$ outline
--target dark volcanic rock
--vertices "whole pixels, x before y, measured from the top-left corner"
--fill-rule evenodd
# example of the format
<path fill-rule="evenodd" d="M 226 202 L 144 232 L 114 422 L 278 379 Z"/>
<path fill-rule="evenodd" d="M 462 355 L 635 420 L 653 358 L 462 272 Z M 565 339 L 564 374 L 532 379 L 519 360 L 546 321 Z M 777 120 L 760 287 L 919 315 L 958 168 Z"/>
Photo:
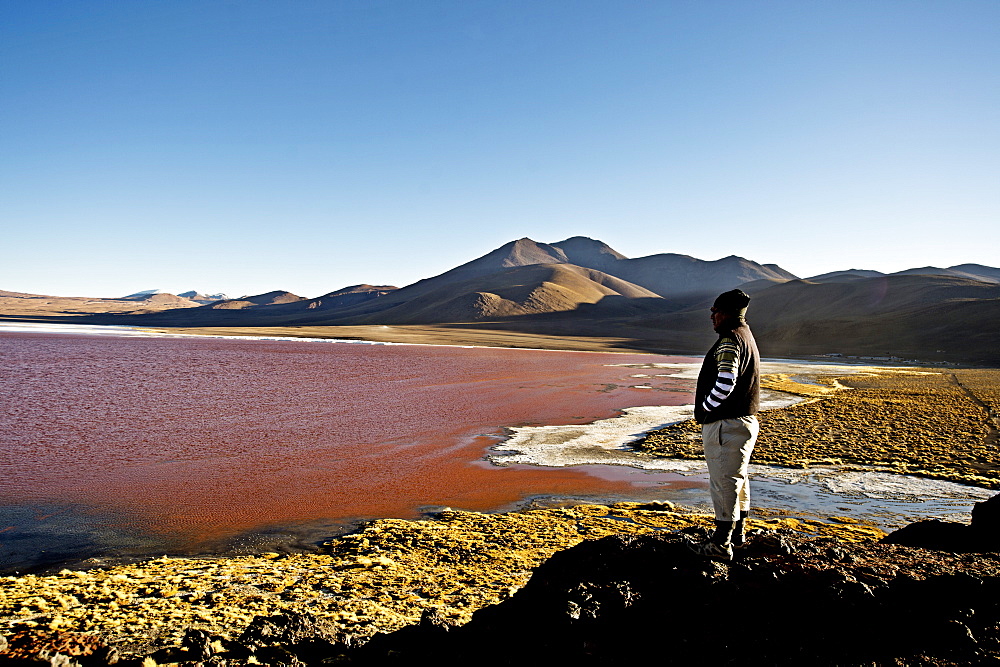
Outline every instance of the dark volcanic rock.
<path fill-rule="evenodd" d="M 236 642 L 246 650 L 252 653 L 264 664 L 290 664 L 319 662 L 326 657 L 337 652 L 335 633 L 329 626 L 307 613 L 276 615 L 269 617 L 257 616 Z"/>
<path fill-rule="evenodd" d="M 658 534 L 643 536 L 617 536 L 584 543 L 556 555 L 539 567 L 526 587 L 504 603 L 478 611 L 468 625 L 452 628 L 426 623 L 372 639 L 367 645 L 344 651 L 337 658 L 347 664 L 411 664 L 429 656 L 437 664 L 645 664 L 651 654 L 667 664 L 815 665 L 892 664 L 966 664 L 1000 657 L 1000 559 L 993 558 L 978 571 L 972 560 L 933 562 L 935 552 L 896 546 L 847 544 L 831 539 L 808 540 L 788 533 L 759 536 L 730 564 L 720 564 L 694 556 L 677 535 Z"/>
<path fill-rule="evenodd" d="M 1000 493 L 983 502 L 976 503 L 972 511 L 971 525 L 935 520 L 927 520 L 911 524 L 891 533 L 883 539 L 884 543 L 910 546 L 955 552 L 979 552 L 1000 550 Z"/>
<path fill-rule="evenodd" d="M 883 539 L 883 543 L 957 552 L 969 550 L 970 527 L 968 525 L 934 519 L 929 519 L 910 524 L 891 533 Z"/>
<path fill-rule="evenodd" d="M 976 503 L 972 511 L 971 528 L 983 546 L 988 550 L 1000 550 L 1000 493 L 984 502 Z"/>

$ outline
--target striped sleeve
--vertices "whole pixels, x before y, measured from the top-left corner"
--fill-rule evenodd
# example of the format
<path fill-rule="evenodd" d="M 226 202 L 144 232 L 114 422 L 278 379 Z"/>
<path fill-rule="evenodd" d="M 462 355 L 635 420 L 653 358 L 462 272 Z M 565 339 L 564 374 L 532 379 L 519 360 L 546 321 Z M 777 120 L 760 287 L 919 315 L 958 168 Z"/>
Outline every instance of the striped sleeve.
<path fill-rule="evenodd" d="M 715 385 L 704 400 L 702 406 L 706 411 L 710 411 L 719 406 L 731 393 L 735 385 L 736 376 L 739 365 L 739 351 L 734 341 L 728 337 L 721 341 L 716 349 L 715 356 L 718 373 Z"/>

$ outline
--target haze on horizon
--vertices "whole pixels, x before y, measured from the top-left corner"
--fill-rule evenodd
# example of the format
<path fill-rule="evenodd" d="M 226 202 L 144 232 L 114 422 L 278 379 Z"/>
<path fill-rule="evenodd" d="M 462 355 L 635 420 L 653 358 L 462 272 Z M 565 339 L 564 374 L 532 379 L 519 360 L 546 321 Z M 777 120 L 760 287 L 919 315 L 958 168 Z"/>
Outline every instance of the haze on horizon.
<path fill-rule="evenodd" d="M 356 283 L 404 285 L 444 271 L 522 236 L 550 244 L 578 234 L 599 239 L 631 258 L 671 251 L 711 260 L 734 254 L 808 276 L 851 267 L 884 271 L 972 262 L 995 266 L 1000 230 L 1000 3 L 987 0 L 909 2 L 605 2 L 556 0 L 538 3 L 373 1 L 90 3 L 54 1 L 0 3 L 0 290 L 75 296 L 118 296 L 146 289 L 254 294 L 280 288 L 311 297 Z"/>

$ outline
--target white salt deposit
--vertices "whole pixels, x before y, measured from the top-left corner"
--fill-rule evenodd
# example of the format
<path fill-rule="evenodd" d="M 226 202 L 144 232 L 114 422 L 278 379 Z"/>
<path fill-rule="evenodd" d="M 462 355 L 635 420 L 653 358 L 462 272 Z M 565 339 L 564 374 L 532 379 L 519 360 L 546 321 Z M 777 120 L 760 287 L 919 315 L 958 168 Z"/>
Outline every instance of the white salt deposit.
<path fill-rule="evenodd" d="M 755 504 L 828 515 L 840 513 L 874 520 L 885 527 L 897 526 L 919 518 L 935 517 L 967 521 L 971 503 L 992 497 L 996 491 L 979 487 L 876 470 L 858 471 L 832 467 L 796 469 L 759 465 L 751 465 Z M 508 440 L 493 447 L 487 458 L 497 465 L 522 464 L 557 467 L 599 465 L 626 466 L 651 473 L 671 472 L 707 480 L 707 469 L 703 461 L 651 457 L 632 450 L 629 445 L 648 431 L 676 422 L 693 418 L 693 405 L 629 408 L 619 416 L 583 425 L 512 428 Z M 762 372 L 788 374 L 800 381 L 811 381 L 818 375 L 868 372 L 883 367 L 843 365 L 797 361 L 767 360 L 762 363 Z M 701 363 L 613 364 L 638 369 L 666 369 L 677 371 L 666 375 L 674 379 L 695 380 Z M 776 391 L 762 391 L 761 410 L 788 406 L 803 399 Z M 707 508 L 707 489 L 696 499 L 688 491 L 680 500 Z M 671 496 L 665 486 L 665 496 Z"/>
<path fill-rule="evenodd" d="M 692 405 L 684 406 L 657 406 L 628 408 L 621 415 L 582 425 L 565 425 L 510 428 L 510 439 L 491 448 L 495 453 L 488 456 L 489 460 L 498 465 L 517 463 L 555 467 L 597 463 L 602 464 L 625 465 L 646 469 L 676 470 L 672 467 L 662 467 L 661 463 L 672 460 L 644 457 L 628 448 L 627 444 L 641 437 L 647 431 L 693 417 Z"/>
<path fill-rule="evenodd" d="M 826 375 L 843 375 L 853 373 L 869 372 L 875 369 L 895 368 L 897 367 L 844 364 L 831 364 L 821 361 L 795 360 L 762 359 L 760 369 L 762 374 L 785 374 L 793 376 L 803 375 L 800 381 L 814 382 L 809 376 Z M 675 371 L 665 376 L 680 379 L 697 379 L 701 366 L 701 362 L 668 362 L 670 363 L 622 364 L 608 364 L 612 366 L 640 369 L 658 369 Z M 640 374 L 631 377 L 642 377 Z M 907 367 L 908 373 L 913 371 Z"/>
<path fill-rule="evenodd" d="M 188 334 L 136 327 L 108 325 L 92 325 L 53 323 L 0 323 L 0 333 L 47 333 L 81 335 L 105 335 L 135 337 L 170 338 L 189 338 L 193 337 L 238 340 L 284 341 L 301 342 L 346 343 L 372 345 L 403 345 L 403 343 L 380 342 L 350 339 L 268 336 L 229 336 L 202 334 Z"/>

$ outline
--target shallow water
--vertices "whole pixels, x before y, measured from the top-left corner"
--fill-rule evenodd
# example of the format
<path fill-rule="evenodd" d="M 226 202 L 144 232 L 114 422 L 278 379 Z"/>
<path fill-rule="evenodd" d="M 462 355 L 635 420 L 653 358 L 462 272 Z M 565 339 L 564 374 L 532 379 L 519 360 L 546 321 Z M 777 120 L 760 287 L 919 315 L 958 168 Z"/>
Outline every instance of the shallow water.
<path fill-rule="evenodd" d="M 178 552 L 230 548 L 235 541 L 253 545 L 287 532 L 317 534 L 368 517 L 417 517 L 421 507 L 445 505 L 474 510 L 500 509 L 536 495 L 582 494 L 597 497 L 628 497 L 633 486 L 627 481 L 606 479 L 581 469 L 482 466 L 476 463 L 510 426 L 585 423 L 612 416 L 623 407 L 681 401 L 684 396 L 669 377 L 658 378 L 653 389 L 637 389 L 628 369 L 608 364 L 650 358 L 643 355 L 401 345 L 371 345 L 211 338 L 44 334 L 6 331 L 0 339 L 0 567 L 25 566 L 33 552 L 45 563 L 67 556 L 155 550 Z"/>
<path fill-rule="evenodd" d="M 0 326 L 0 572 L 88 558 L 212 552 L 254 552 L 308 547 L 370 517 L 412 517 L 443 506 L 482 511 L 509 509 L 523 502 L 666 500 L 708 510 L 707 473 L 702 462 L 652 458 L 632 452 L 626 445 L 647 430 L 691 416 L 690 400 L 699 360 L 642 355 L 406 345 L 392 345 L 151 335 L 133 330 L 118 336 L 99 328 L 23 330 Z M 803 470 L 753 466 L 754 505 L 801 515 L 847 515 L 890 528 L 927 516 L 966 521 L 973 502 L 993 495 L 992 490 L 876 472 L 859 473 L 831 468 Z M 802 374 L 862 371 L 866 368 L 769 361 L 766 371 Z M 773 393 L 763 403 L 775 408 L 796 399 Z"/>
<path fill-rule="evenodd" d="M 840 467 L 796 469 L 764 465 L 751 465 L 752 505 L 797 515 L 818 517 L 843 516 L 869 521 L 887 531 L 919 519 L 930 518 L 968 522 L 973 504 L 996 494 L 991 489 L 876 470 L 861 472 Z M 693 419 L 693 404 L 676 405 L 625 409 L 623 414 L 582 426 L 529 426 L 510 429 L 511 438 L 491 448 L 488 458 L 497 465 L 511 464 L 578 468 L 584 465 L 605 478 L 629 480 L 635 487 L 663 485 L 662 498 L 710 512 L 711 504 L 706 489 L 709 476 L 705 462 L 653 457 L 633 450 L 626 444 L 661 423 Z M 762 363 L 763 372 L 790 374 L 807 381 L 818 375 L 866 372 L 872 367 L 856 365 L 837 366 L 787 360 L 768 360 Z M 670 377 L 673 382 L 696 379 L 699 364 L 695 362 L 648 362 L 637 364 L 624 362 L 621 366 L 645 371 L 642 377 Z M 784 407 L 802 399 L 790 395 L 764 390 L 761 395 L 761 409 Z M 682 488 L 677 476 L 689 479 L 690 485 Z M 609 472 L 616 466 L 620 472 Z"/>

